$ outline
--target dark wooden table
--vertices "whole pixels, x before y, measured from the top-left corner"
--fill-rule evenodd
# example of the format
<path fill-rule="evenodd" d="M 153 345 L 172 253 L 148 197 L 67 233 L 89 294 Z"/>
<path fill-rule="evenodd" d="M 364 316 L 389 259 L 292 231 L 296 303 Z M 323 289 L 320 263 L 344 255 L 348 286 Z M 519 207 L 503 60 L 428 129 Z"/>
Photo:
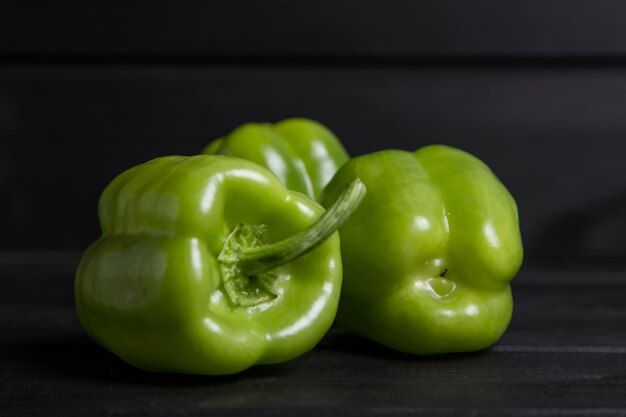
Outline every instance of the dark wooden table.
<path fill-rule="evenodd" d="M 204 377 L 150 374 L 130 367 L 92 342 L 81 329 L 73 309 L 73 275 L 77 257 L 76 253 L 5 253 L 0 256 L 0 416 L 44 415 L 49 416 L 124 416 L 128 415 L 189 416 L 258 416 L 281 415 L 327 416 L 341 415 L 428 416 L 477 415 L 519 416 L 626 416 L 626 263 L 616 262 L 539 265 L 527 264 L 514 282 L 515 312 L 510 328 L 498 344 L 485 352 L 427 357 L 416 357 L 398 353 L 349 334 L 339 328 L 333 328 L 315 350 L 291 362 L 274 366 L 259 366 L 235 376 L 223 377 Z"/>
<path fill-rule="evenodd" d="M 463 0 L 257 1 L 253 0 L 157 2 L 3 2 L 0 8 L 0 204 L 0 416 L 257 416 L 280 415 L 327 416 L 479 415 L 510 416 L 626 416 L 626 178 L 623 171 L 626 152 L 626 2 L 614 0 Z M 518 201 L 527 262 L 514 282 L 515 310 L 511 326 L 500 342 L 486 352 L 419 358 L 401 354 L 333 328 L 315 350 L 290 363 L 254 368 L 230 378 L 150 374 L 130 367 L 91 341 L 79 326 L 73 307 L 73 278 L 78 252 L 6 252 L 85 247 L 98 236 L 97 201 L 104 186 L 121 171 L 155 157 L 172 154 L 193 154 L 245 121 L 271 122 L 294 116 L 311 117 L 331 127 L 353 156 L 388 148 L 411 150 L 432 143 L 445 143 L 474 153 L 494 170 Z"/>

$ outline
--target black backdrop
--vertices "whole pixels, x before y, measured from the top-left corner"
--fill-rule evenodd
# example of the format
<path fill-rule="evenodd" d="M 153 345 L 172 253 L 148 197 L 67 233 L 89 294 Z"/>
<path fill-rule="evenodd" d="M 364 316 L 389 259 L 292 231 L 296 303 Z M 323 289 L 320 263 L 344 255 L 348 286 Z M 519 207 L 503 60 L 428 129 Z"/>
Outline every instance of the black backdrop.
<path fill-rule="evenodd" d="M 98 235 L 96 206 L 99 192 L 116 174 L 137 163 L 165 154 L 191 154 L 244 121 L 274 121 L 294 115 L 318 119 L 335 131 L 353 156 L 383 148 L 413 149 L 431 143 L 446 143 L 471 151 L 492 167 L 518 200 L 528 260 L 573 259 L 613 260 L 626 257 L 626 46 L 625 3 L 619 1 L 537 0 L 521 2 L 444 0 L 436 1 L 286 1 L 262 2 L 237 0 L 228 2 L 145 2 L 98 5 L 88 2 L 64 3 L 2 2 L 0 12 L 0 250 L 80 250 Z"/>

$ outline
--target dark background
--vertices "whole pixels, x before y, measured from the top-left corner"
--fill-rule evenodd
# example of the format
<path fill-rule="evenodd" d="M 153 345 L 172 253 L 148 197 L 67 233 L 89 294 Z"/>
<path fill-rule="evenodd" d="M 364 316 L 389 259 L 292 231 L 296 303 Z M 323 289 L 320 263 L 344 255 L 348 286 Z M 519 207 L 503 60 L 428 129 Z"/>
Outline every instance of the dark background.
<path fill-rule="evenodd" d="M 3 2 L 0 21 L 0 250 L 81 250 L 99 235 L 96 210 L 99 193 L 114 176 L 133 165 L 164 154 L 194 154 L 210 141 L 246 121 L 275 121 L 292 115 L 319 119 L 336 133 L 353 156 L 385 148 L 414 149 L 430 143 L 448 143 L 474 153 L 492 167 L 519 202 L 527 260 L 620 258 L 626 256 L 626 46 L 626 4 L 620 1 L 488 1 L 275 1 L 271 3 L 239 0 L 230 2 L 187 2 L 185 6 L 163 2 L 104 4 L 77 2 L 70 7 L 27 2 Z"/>
<path fill-rule="evenodd" d="M 626 416 L 626 62 L 626 2 L 605 0 L 333 0 L 137 2 L 43 1 L 0 1 L 0 417 L 30 415 L 63 416 L 357 416 Z M 74 312 L 73 279 L 80 251 L 98 237 L 97 202 L 100 192 L 114 176 L 133 165 L 164 154 L 196 154 L 210 141 L 246 121 L 276 121 L 293 115 L 319 119 L 337 134 L 353 156 L 389 147 L 411 150 L 432 143 L 447 143 L 476 154 L 496 172 L 518 201 L 526 256 L 524 265 L 512 285 L 515 301 L 514 315 L 506 334 L 494 347 L 482 352 L 421 357 L 401 354 L 333 327 L 316 348 L 296 360 L 276 365 L 255 367 L 232 377 L 200 377 L 150 374 L 127 365 L 88 338 Z"/>

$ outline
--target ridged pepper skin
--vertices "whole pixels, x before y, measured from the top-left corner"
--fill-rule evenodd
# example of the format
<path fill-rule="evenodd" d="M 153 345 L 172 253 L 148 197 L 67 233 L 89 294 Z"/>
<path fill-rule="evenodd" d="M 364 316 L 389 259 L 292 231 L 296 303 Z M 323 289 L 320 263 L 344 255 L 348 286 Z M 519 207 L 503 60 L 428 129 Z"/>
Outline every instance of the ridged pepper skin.
<path fill-rule="evenodd" d="M 92 338 L 130 364 L 149 371 L 200 374 L 232 374 L 256 364 L 269 364 L 289 360 L 313 348 L 327 331 L 335 318 L 342 277 L 339 237 L 336 232 L 327 241 L 296 260 L 277 268 L 268 275 L 269 287 L 260 285 L 251 276 L 247 296 L 254 298 L 241 305 L 234 304 L 225 290 L 224 271 L 220 256 L 231 233 L 242 223 L 263 226 L 269 242 L 276 242 L 310 226 L 324 211 L 317 203 L 299 193 L 289 190 L 269 171 L 249 161 L 221 156 L 200 155 L 192 157 L 162 157 L 134 167 L 115 178 L 104 191 L 98 204 L 102 236 L 87 249 L 80 261 L 75 280 L 75 302 L 80 321 Z"/>
<path fill-rule="evenodd" d="M 486 348 L 495 343 L 507 329 L 512 313 L 512 296 L 509 282 L 516 274 L 522 262 L 522 248 L 516 203 L 505 187 L 484 163 L 464 151 L 441 145 L 431 145 L 413 152 L 386 150 L 354 158 L 344 165 L 327 187 L 321 200 L 323 205 L 330 204 L 344 185 L 357 175 L 367 187 L 368 193 L 362 205 L 340 229 L 344 279 L 337 321 L 343 327 L 394 349 L 414 354 L 431 354 L 474 351 Z"/>
<path fill-rule="evenodd" d="M 347 161 L 349 157 L 343 146 L 332 132 L 320 123 L 309 119 L 299 118 L 289 118 L 274 124 L 264 123 L 247 123 L 237 128 L 225 137 L 213 141 L 201 152 L 205 154 L 218 154 L 247 159 L 267 168 L 275 174 L 287 188 L 300 192 L 316 200 L 325 186 L 332 178 L 341 165 Z"/>

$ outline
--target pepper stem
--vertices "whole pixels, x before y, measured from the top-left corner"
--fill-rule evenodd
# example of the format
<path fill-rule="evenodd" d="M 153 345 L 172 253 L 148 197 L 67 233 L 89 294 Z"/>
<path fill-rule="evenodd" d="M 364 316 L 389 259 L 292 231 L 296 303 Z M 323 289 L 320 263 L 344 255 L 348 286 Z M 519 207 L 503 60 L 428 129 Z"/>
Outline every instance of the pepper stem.
<path fill-rule="evenodd" d="M 332 235 L 351 215 L 358 207 L 364 198 L 367 191 L 365 186 L 361 180 L 357 178 L 348 185 L 331 207 L 320 216 L 312 226 L 290 237 L 278 242 L 264 246 L 245 248 L 238 253 L 238 266 L 243 274 L 247 276 L 253 276 L 267 272 L 279 266 L 291 262 L 320 245 Z"/>

